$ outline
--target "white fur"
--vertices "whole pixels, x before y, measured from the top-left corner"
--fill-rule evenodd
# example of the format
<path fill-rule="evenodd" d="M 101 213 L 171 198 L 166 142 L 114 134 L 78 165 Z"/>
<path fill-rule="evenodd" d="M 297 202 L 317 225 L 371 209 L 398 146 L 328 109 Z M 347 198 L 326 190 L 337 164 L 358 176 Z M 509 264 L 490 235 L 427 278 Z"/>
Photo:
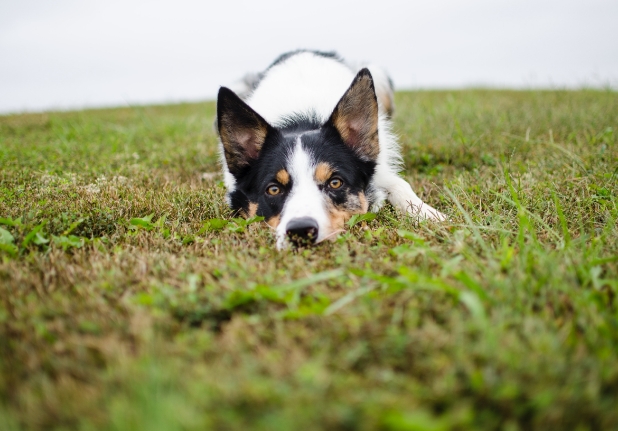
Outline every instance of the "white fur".
<path fill-rule="evenodd" d="M 246 102 L 268 122 L 275 127 L 279 125 L 283 119 L 291 114 L 315 114 L 325 122 L 329 117 L 339 100 L 350 85 L 355 75 L 347 66 L 337 61 L 310 53 L 304 52 L 295 55 L 268 70 L 264 78 L 260 81 L 259 85 L 249 97 Z"/>
<path fill-rule="evenodd" d="M 320 56 L 310 52 L 302 52 L 271 68 L 255 90 L 247 99 L 247 103 L 268 121 L 271 125 L 276 126 L 292 113 L 314 113 L 324 122 L 328 120 L 338 102 L 350 85 L 358 70 L 363 67 L 369 67 L 377 94 L 389 93 L 387 97 L 392 98 L 388 77 L 382 69 L 374 65 L 360 65 L 354 68 L 333 59 Z M 391 203 L 402 211 L 430 219 L 444 220 L 445 216 L 421 200 L 414 192 L 409 184 L 397 174 L 401 171 L 401 159 L 398 141 L 391 131 L 391 124 L 380 105 L 379 132 L 380 150 L 373 185 L 379 195 L 386 196 Z M 379 208 L 382 199 L 378 199 L 373 209 Z"/>
<path fill-rule="evenodd" d="M 296 145 L 286 164 L 294 186 L 286 200 L 281 215 L 281 220 L 276 230 L 277 248 L 284 248 L 286 244 L 286 227 L 290 220 L 301 217 L 312 217 L 318 224 L 318 235 L 316 242 L 321 241 L 326 235 L 332 231 L 323 195 L 319 189 L 314 179 L 314 174 L 316 166 L 302 146 L 302 134 L 297 139 Z"/>
<path fill-rule="evenodd" d="M 275 127 L 282 125 L 291 114 L 308 114 L 316 116 L 324 122 L 328 120 L 338 102 L 349 87 L 360 67 L 354 67 L 333 59 L 307 52 L 302 52 L 292 56 L 269 69 L 253 91 L 246 89 L 246 102 L 268 122 Z M 399 174 L 402 163 L 398 141 L 391 130 L 391 124 L 379 102 L 384 99 L 392 100 L 392 91 L 388 77 L 383 70 L 373 65 L 358 65 L 369 68 L 373 78 L 379 104 L 380 113 L 378 127 L 380 149 L 375 173 L 369 188 L 374 197 L 375 202 L 371 210 L 377 211 L 386 197 L 396 207 L 405 212 L 423 218 L 438 220 L 446 220 L 445 215 L 423 202 L 414 192 L 411 187 Z M 294 190 L 285 205 L 277 234 L 277 244 L 280 249 L 285 241 L 285 225 L 293 216 L 312 216 L 317 219 L 321 220 L 320 210 L 313 198 L 314 191 L 304 179 L 313 183 L 310 162 L 299 143 L 292 157 L 295 174 L 303 179 L 301 188 Z M 233 176 L 229 173 L 223 159 L 226 185 L 229 193 L 234 192 L 235 184 Z M 318 242 L 327 233 L 325 229 L 319 228 Z M 328 224 L 328 218 L 322 202 L 322 208 Z"/>

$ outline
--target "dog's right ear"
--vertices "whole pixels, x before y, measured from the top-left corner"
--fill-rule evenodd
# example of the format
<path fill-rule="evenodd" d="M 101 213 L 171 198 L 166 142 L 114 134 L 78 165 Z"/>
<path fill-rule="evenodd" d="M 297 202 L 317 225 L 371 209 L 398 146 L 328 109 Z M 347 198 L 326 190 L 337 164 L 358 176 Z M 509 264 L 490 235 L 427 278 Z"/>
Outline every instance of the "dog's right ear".
<path fill-rule="evenodd" d="M 255 111 L 228 88 L 221 87 L 218 94 L 217 107 L 217 123 L 219 135 L 223 146 L 225 157 L 229 171 L 235 176 L 244 168 L 257 159 L 268 134 L 273 128 Z"/>
<path fill-rule="evenodd" d="M 336 129 L 346 145 L 355 151 L 360 158 L 365 160 L 376 161 L 380 152 L 378 128 L 379 124 L 379 109 L 373 79 L 369 70 L 365 67 L 356 76 L 348 89 L 337 104 L 327 124 L 331 125 Z"/>

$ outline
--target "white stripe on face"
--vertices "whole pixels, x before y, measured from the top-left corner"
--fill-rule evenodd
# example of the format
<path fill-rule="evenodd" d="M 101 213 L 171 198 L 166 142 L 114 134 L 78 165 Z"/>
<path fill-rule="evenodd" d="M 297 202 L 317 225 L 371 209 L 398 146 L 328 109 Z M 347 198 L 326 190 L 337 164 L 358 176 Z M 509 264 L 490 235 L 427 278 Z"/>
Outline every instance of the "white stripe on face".
<path fill-rule="evenodd" d="M 294 149 L 287 160 L 287 168 L 292 180 L 292 189 L 284 205 L 281 215 L 281 220 L 276 231 L 278 249 L 284 248 L 287 244 L 286 227 L 290 220 L 301 217 L 312 217 L 318 224 L 318 236 L 316 242 L 321 240 L 330 233 L 330 221 L 326 209 L 323 195 L 314 179 L 315 163 L 307 152 L 303 149 L 300 135 L 297 139 Z"/>

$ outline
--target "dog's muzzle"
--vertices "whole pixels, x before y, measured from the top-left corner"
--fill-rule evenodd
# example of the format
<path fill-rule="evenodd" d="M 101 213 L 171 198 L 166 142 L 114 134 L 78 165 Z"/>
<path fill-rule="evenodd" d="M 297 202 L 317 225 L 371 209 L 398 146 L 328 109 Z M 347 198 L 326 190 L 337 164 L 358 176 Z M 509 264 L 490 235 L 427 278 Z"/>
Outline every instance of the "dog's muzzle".
<path fill-rule="evenodd" d="M 289 239 L 294 245 L 299 246 L 305 244 L 312 244 L 316 242 L 318 235 L 318 224 L 316 220 L 310 217 L 301 217 L 290 220 L 286 226 L 286 233 Z"/>

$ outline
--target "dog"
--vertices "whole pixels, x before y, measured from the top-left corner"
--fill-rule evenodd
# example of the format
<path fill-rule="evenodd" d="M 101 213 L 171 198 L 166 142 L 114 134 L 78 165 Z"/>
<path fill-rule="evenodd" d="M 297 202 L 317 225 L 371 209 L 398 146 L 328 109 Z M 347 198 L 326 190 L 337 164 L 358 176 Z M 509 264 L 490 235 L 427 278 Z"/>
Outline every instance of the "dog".
<path fill-rule="evenodd" d="M 360 68 L 348 64 L 335 53 L 300 50 L 283 54 L 262 73 L 247 76 L 236 91 L 221 86 L 218 93 L 216 126 L 218 133 L 227 202 L 234 211 L 246 217 L 263 216 L 276 233 L 276 247 L 282 249 L 295 245 L 318 243 L 326 239 L 332 239 L 343 230 L 346 221 L 353 215 L 379 210 L 386 198 L 396 208 L 422 219 L 445 220 L 444 215 L 421 200 L 400 175 L 402 161 L 397 140 L 391 130 L 390 118 L 394 110 L 392 81 L 382 69 L 372 65 Z"/>

